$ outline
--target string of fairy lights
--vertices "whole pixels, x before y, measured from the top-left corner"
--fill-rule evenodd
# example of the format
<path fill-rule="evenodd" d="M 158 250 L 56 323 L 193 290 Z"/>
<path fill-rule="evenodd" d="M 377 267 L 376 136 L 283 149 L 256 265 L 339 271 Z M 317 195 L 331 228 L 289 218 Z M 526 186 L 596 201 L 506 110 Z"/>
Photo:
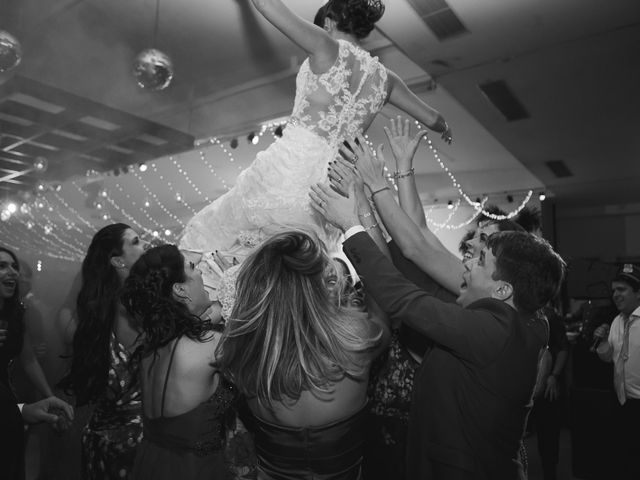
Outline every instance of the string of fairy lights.
<path fill-rule="evenodd" d="M 20 202 L 10 200 L 0 205 L 0 232 L 3 244 L 16 251 L 29 251 L 45 257 L 74 262 L 82 260 L 93 234 L 104 225 L 118 221 L 130 224 L 141 236 L 174 243 L 185 226 L 185 216 L 189 217 L 218 196 L 231 188 L 236 175 L 248 165 L 237 160 L 233 151 L 239 146 L 238 138 L 224 138 L 212 137 L 198 142 L 194 151 L 169 156 L 118 171 L 100 173 L 90 169 L 84 176 L 62 183 L 49 184 L 39 181 L 34 192 L 23 192 Z M 441 157 L 433 142 L 427 137 L 426 144 L 440 167 L 446 174 L 459 196 L 445 205 L 449 210 L 442 221 L 437 221 L 431 216 L 445 204 L 429 206 L 425 214 L 428 224 L 435 230 L 458 230 L 470 224 L 481 215 L 497 220 L 515 217 L 531 199 L 534 191 L 528 190 L 516 208 L 504 215 L 497 215 L 485 209 L 489 196 L 472 200 Z M 263 140 L 281 138 L 285 121 L 265 123 L 257 131 L 247 134 L 247 143 L 258 150 L 266 147 L 257 145 Z M 391 173 L 385 168 L 387 178 L 394 188 L 398 188 Z M 33 169 L 37 171 L 42 167 L 43 159 L 39 158 Z M 461 208 L 463 203 L 471 206 L 471 214 Z M 98 193 L 90 186 L 95 183 L 100 185 Z M 85 203 L 86 212 L 77 206 Z M 202 176 L 202 167 L 208 173 Z M 463 215 L 465 219 L 453 221 Z"/>

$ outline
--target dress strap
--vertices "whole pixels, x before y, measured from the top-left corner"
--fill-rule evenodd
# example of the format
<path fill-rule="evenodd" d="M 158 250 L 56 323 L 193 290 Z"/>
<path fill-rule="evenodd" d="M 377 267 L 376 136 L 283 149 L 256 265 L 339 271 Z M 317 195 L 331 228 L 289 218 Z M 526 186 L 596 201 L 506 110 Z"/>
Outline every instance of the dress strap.
<path fill-rule="evenodd" d="M 168 383 L 170 373 L 177 345 L 180 339 L 181 338 L 177 338 L 174 343 L 172 348 L 169 362 L 165 377 L 165 379 L 162 394 L 161 405 L 161 409 L 160 416 L 164 418 L 164 410 L 166 391 Z"/>

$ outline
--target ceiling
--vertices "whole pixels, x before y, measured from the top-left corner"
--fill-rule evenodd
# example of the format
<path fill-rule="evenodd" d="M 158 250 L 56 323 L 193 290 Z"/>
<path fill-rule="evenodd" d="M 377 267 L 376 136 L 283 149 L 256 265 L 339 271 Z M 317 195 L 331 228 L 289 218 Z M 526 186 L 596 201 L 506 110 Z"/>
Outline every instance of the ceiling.
<path fill-rule="evenodd" d="M 176 165 L 167 156 L 189 151 L 193 140 L 198 148 L 180 157 L 191 178 L 207 179 L 189 205 L 169 210 L 182 221 L 232 184 L 239 167 L 249 164 L 257 149 L 218 150 L 206 166 L 200 153 L 207 139 L 218 138 L 225 144 L 258 128 L 262 123 L 288 115 L 292 104 L 295 74 L 304 54 L 258 15 L 247 0 L 0 0 L 0 27 L 20 38 L 24 54 L 18 69 L 0 75 L 0 194 L 15 195 L 32 188 L 36 181 L 89 183 L 114 181 L 103 176 L 85 177 L 88 170 L 107 172 L 154 158 Z M 561 205 L 604 205 L 640 202 L 640 93 L 640 3 L 636 0 L 597 1 L 593 0 L 482 0 L 387 0 L 387 11 L 365 46 L 396 72 L 424 99 L 444 114 L 455 133 L 451 147 L 434 141 L 444 163 L 471 197 L 511 192 L 521 198 L 528 189 L 544 190 Z M 41 152 L 27 146 L 49 145 L 30 130 L 16 128 L 15 94 L 36 88 L 45 97 L 56 94 L 54 104 L 64 109 L 64 122 L 32 117 L 37 134 L 48 134 L 86 117 L 101 118 L 118 126 L 116 133 L 98 135 L 90 146 L 57 150 L 48 154 L 50 168 L 39 178 L 31 172 L 20 175 Z M 154 45 L 173 58 L 175 74 L 172 84 L 162 92 L 143 91 L 134 82 L 131 65 L 137 53 Z M 454 199 L 459 195 L 444 171 L 424 147 L 416 172 L 421 193 L 426 202 Z M 303 17 L 311 19 L 323 0 L 285 0 L 286 4 Z M 163 199 L 176 193 L 166 186 L 171 170 L 149 182 L 148 188 Z M 381 126 L 397 112 L 387 107 L 369 132 L 374 140 L 382 141 Z M 135 193 L 136 176 L 129 191 L 110 188 L 119 204 Z M 85 208 L 75 199 L 64 197 L 74 209 Z M 512 112 L 500 113 L 499 102 Z M 172 217 L 167 222 L 179 227 L 180 223 Z M 146 216 L 138 220 L 150 228 Z"/>

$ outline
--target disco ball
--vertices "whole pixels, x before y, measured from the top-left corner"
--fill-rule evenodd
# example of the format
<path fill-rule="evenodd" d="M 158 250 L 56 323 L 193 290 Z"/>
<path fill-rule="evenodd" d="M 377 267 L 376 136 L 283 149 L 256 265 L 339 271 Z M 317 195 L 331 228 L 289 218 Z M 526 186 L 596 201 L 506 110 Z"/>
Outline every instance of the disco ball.
<path fill-rule="evenodd" d="M 144 89 L 155 91 L 159 91 L 165 89 L 170 83 L 173 77 L 173 63 L 168 55 L 156 49 L 148 49 L 141 52 L 136 58 L 134 66 L 133 73 L 138 85 Z"/>
<path fill-rule="evenodd" d="M 8 71 L 16 67 L 20 62 L 22 58 L 22 49 L 18 40 L 12 35 L 4 30 L 0 30 L 0 72 Z"/>

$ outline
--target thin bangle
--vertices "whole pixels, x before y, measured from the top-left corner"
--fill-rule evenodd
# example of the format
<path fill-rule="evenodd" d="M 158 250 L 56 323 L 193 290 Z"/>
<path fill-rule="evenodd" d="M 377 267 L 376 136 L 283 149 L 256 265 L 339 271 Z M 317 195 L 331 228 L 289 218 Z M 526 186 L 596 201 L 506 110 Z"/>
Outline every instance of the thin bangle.
<path fill-rule="evenodd" d="M 380 225 L 377 222 L 375 223 L 374 224 L 370 226 L 365 228 L 365 231 L 368 231 L 378 227 Z"/>
<path fill-rule="evenodd" d="M 373 213 L 371 212 L 366 212 L 366 213 L 359 215 L 359 217 L 366 218 L 372 216 Z"/>
<path fill-rule="evenodd" d="M 407 171 L 403 172 L 399 171 L 395 171 L 393 175 L 394 179 L 398 179 L 407 177 L 415 175 L 414 174 L 414 168 L 412 167 Z"/>
<path fill-rule="evenodd" d="M 371 193 L 371 198 L 373 199 L 374 196 L 379 193 L 386 190 L 390 190 L 389 186 L 385 186 L 381 188 L 372 192 Z"/>

